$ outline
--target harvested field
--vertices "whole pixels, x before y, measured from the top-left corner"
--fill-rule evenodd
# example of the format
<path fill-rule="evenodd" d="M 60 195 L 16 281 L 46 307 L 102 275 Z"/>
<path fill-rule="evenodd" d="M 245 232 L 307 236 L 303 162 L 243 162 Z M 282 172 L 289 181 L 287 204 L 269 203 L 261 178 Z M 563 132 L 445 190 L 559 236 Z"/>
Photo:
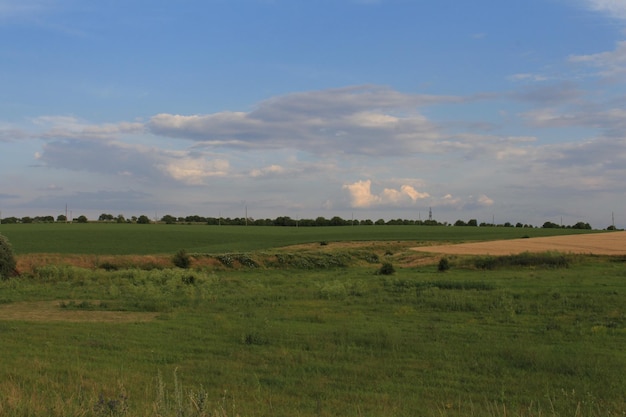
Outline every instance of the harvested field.
<path fill-rule="evenodd" d="M 525 252 L 540 252 L 553 251 L 565 253 L 573 253 L 603 255 L 626 255 L 626 232 L 621 232 L 600 233 L 547 237 L 528 238 L 446 245 L 423 246 L 411 248 L 417 251 L 433 253 L 463 255 L 507 255 Z"/>

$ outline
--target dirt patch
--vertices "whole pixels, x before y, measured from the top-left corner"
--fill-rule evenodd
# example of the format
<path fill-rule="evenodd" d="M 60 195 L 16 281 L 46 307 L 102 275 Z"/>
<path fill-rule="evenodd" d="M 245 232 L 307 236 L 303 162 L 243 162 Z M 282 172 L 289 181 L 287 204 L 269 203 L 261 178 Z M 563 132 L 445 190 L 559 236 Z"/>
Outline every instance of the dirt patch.
<path fill-rule="evenodd" d="M 61 308 L 61 301 L 39 301 L 35 302 L 22 302 L 6 304 L 0 304 L 0 320 L 38 321 L 93 322 L 122 323 L 130 323 L 151 321 L 155 319 L 159 313 L 147 312 L 100 311 L 84 310 L 70 310 Z"/>
<path fill-rule="evenodd" d="M 609 233 L 601 233 L 520 239 L 494 241 L 458 244 L 414 247 L 413 250 L 432 253 L 462 255 L 507 255 L 525 252 L 540 252 L 553 251 L 565 253 L 573 253 L 603 255 L 626 255 L 626 232 L 613 232 Z"/>

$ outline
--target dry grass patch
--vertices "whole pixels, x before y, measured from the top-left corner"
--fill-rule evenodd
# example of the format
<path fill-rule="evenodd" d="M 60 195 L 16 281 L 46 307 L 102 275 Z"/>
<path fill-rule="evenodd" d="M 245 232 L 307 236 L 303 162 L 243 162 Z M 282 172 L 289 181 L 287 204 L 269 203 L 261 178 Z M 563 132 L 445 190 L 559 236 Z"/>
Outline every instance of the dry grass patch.
<path fill-rule="evenodd" d="M 148 312 L 101 311 L 97 310 L 85 310 L 63 309 L 61 306 L 62 301 L 36 301 L 34 302 L 22 302 L 6 304 L 0 304 L 0 320 L 19 321 L 37 321 L 45 322 L 54 321 L 77 322 L 96 322 L 119 323 L 128 323 L 153 321 L 160 313 Z"/>
<path fill-rule="evenodd" d="M 147 269 L 163 269 L 172 267 L 172 256 L 168 255 L 98 255 L 76 254 L 32 253 L 17 256 L 17 270 L 21 273 L 31 273 L 39 268 L 51 265 L 65 265 L 89 269 L 105 268 L 118 269 L 132 268 Z"/>

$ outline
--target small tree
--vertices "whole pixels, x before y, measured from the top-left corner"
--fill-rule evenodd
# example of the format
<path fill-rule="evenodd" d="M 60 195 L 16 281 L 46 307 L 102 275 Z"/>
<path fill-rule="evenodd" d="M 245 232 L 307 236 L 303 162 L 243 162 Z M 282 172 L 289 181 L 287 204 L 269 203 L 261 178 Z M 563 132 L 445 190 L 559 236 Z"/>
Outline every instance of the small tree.
<path fill-rule="evenodd" d="M 149 224 L 151 223 L 149 218 L 145 215 L 140 215 L 138 219 L 137 218 L 137 223 L 140 224 Z"/>
<path fill-rule="evenodd" d="M 16 274 L 16 262 L 11 245 L 6 237 L 0 234 L 0 279 L 5 280 Z"/>

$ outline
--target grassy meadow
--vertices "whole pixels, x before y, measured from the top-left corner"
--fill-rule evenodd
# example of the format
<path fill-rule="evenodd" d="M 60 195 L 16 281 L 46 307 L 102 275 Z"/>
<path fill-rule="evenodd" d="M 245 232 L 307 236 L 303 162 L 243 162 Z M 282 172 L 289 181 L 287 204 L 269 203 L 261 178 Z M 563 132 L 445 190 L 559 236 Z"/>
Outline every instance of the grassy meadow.
<path fill-rule="evenodd" d="M 113 225 L 67 225 L 71 233 L 59 232 L 56 247 L 41 244 L 56 240 L 48 235 L 21 247 L 22 243 L 59 229 L 59 225 L 34 226 L 45 232 L 27 237 L 29 224 L 0 231 L 11 240 L 22 263 L 36 252 L 70 254 L 83 253 L 100 256 L 90 265 L 59 262 L 31 265 L 19 277 L 0 282 L 0 415 L 5 416 L 483 416 L 621 416 L 626 414 L 626 258 L 549 254 L 497 258 L 448 257 L 449 271 L 438 271 L 438 257 L 408 249 L 417 242 L 485 240 L 491 238 L 480 233 L 504 233 L 494 238 L 514 238 L 513 232 L 530 234 L 542 229 L 473 231 L 478 228 L 371 227 L 369 238 L 363 227 L 314 230 L 273 228 L 252 234 L 258 228 L 191 226 Z M 189 270 L 162 263 L 127 264 L 115 249 L 141 244 L 141 232 L 150 251 L 128 251 L 136 255 L 169 253 L 159 259 L 169 259 L 181 247 L 192 253 Z M 383 264 L 392 264 L 395 273 L 381 274 Z M 374 241 L 350 246 L 340 240 Z M 302 247 L 286 246 L 309 241 L 318 243 Z M 75 228 L 89 233 L 90 238 L 75 233 Z M 186 235 L 189 241 L 171 235 Z"/>

